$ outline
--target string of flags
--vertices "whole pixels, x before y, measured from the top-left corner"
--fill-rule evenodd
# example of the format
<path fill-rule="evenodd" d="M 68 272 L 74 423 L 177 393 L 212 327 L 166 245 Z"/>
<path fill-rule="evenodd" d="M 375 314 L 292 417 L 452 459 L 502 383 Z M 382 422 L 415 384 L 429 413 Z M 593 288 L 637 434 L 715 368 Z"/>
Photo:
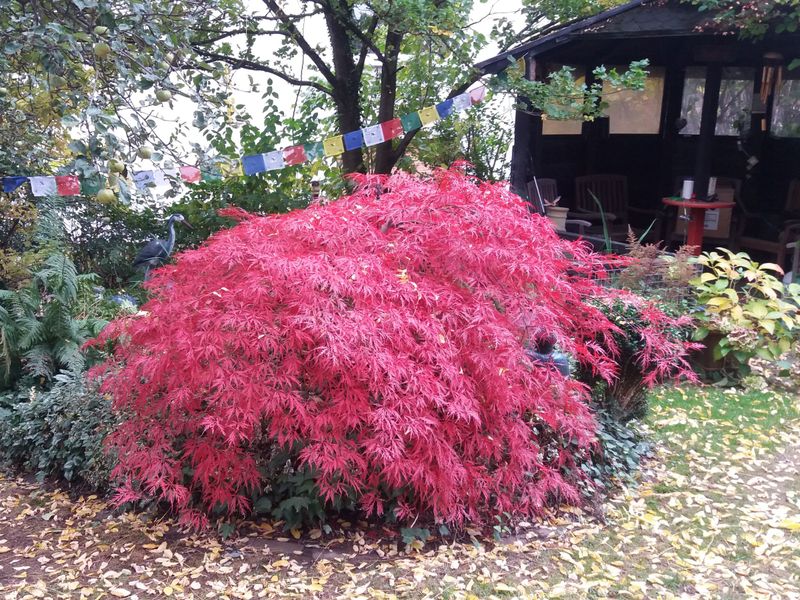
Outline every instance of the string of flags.
<path fill-rule="evenodd" d="M 482 85 L 466 92 L 415 112 L 384 122 L 308 144 L 290 146 L 281 150 L 241 156 L 240 172 L 248 176 L 314 161 L 323 157 L 337 157 L 348 151 L 371 147 L 396 138 L 446 118 L 455 113 L 463 111 L 484 100 L 487 89 Z M 68 196 L 97 194 L 103 186 L 100 177 L 83 178 L 76 175 L 55 176 L 6 176 L 2 178 L 2 192 L 11 193 L 29 181 L 33 196 Z M 154 186 L 166 185 L 169 178 L 181 180 L 186 183 L 194 183 L 219 177 L 202 173 L 196 166 L 183 166 L 173 169 L 156 169 L 133 171 L 130 176 L 139 190 Z"/>

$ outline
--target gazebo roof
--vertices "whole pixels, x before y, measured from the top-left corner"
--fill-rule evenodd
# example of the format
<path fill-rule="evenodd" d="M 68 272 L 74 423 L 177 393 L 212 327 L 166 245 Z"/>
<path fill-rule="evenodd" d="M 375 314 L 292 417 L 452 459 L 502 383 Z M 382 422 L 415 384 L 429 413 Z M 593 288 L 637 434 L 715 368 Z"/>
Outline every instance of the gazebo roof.
<path fill-rule="evenodd" d="M 701 28 L 709 19 L 708 13 L 702 13 L 695 7 L 684 3 L 667 0 L 634 0 L 627 3 L 592 16 L 565 25 L 552 32 L 520 45 L 496 56 L 478 63 L 476 67 L 486 74 L 497 73 L 522 56 L 539 54 L 572 41 L 579 37 L 583 39 L 590 37 L 596 39 L 622 37 L 667 37 L 709 34 Z"/>

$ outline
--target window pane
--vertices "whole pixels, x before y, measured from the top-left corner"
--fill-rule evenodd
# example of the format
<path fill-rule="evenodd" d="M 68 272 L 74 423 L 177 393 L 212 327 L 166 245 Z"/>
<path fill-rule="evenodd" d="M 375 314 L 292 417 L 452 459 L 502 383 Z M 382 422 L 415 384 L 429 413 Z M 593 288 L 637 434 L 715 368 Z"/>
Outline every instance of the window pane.
<path fill-rule="evenodd" d="M 737 136 L 743 128 L 747 128 L 749 124 L 754 92 L 754 71 L 750 69 L 725 68 L 723 72 L 723 78 L 720 93 L 720 98 L 716 129 L 716 136 Z"/>
<path fill-rule="evenodd" d="M 754 73 L 753 69 L 723 68 L 718 114 L 715 134 L 719 136 L 734 136 L 739 134 L 739 128 L 748 126 L 754 93 Z M 687 121 L 687 126 L 679 132 L 684 135 L 699 135 L 705 88 L 706 69 L 701 67 L 687 68 L 685 79 L 681 114 Z"/>
<path fill-rule="evenodd" d="M 580 135 L 582 131 L 583 120 L 568 120 L 548 118 L 547 114 L 543 114 L 543 135 Z M 585 70 L 581 68 L 576 68 L 573 73 L 577 84 L 581 85 L 585 84 Z M 563 65 L 549 65 L 549 69 L 550 73 L 560 70 Z"/>
<path fill-rule="evenodd" d="M 784 81 L 779 92 L 776 95 L 774 106 L 771 130 L 773 135 L 781 137 L 800 137 L 800 79 L 790 79 Z"/>
<path fill-rule="evenodd" d="M 605 82 L 603 88 L 603 100 L 609 104 L 605 114 L 609 117 L 609 129 L 611 134 L 658 134 L 660 130 L 661 111 L 664 88 L 664 69 L 660 67 L 652 67 L 645 83 L 644 91 L 621 90 L 615 91 Z"/>

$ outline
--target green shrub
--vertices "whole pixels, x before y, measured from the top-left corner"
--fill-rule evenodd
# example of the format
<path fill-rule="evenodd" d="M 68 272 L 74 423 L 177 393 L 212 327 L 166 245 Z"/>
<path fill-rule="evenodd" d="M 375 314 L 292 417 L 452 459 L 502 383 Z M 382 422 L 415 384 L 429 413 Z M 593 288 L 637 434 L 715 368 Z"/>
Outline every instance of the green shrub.
<path fill-rule="evenodd" d="M 586 460 L 582 462 L 581 467 L 591 481 L 598 487 L 607 488 L 617 481 L 630 479 L 633 473 L 637 471 L 643 457 L 651 451 L 651 445 L 637 429 L 629 424 L 623 424 L 604 410 L 597 410 L 596 415 L 598 426 L 597 436 L 598 445 L 594 451 L 587 455 Z"/>
<path fill-rule="evenodd" d="M 35 473 L 40 479 L 50 475 L 60 477 L 70 482 L 84 483 L 95 489 L 106 487 L 113 460 L 103 452 L 102 442 L 115 423 L 110 408 L 110 400 L 100 394 L 93 383 L 87 383 L 81 375 L 59 374 L 52 389 L 43 391 L 32 388 L 27 391 L 10 392 L 0 396 L 0 457 L 6 465 L 23 471 Z"/>
<path fill-rule="evenodd" d="M 713 357 L 722 362 L 721 367 L 729 375 L 745 375 L 749 373 L 749 361 L 755 357 L 770 361 L 776 361 L 796 348 L 800 335 L 800 285 L 794 283 L 787 286 L 774 274 L 783 274 L 779 265 L 757 263 L 744 253 L 737 254 L 719 247 L 715 252 L 705 253 L 697 259 L 705 271 L 691 282 L 699 305 L 702 309 L 697 317 L 701 324 L 694 338 L 698 340 L 714 340 L 709 345 L 713 352 Z"/>

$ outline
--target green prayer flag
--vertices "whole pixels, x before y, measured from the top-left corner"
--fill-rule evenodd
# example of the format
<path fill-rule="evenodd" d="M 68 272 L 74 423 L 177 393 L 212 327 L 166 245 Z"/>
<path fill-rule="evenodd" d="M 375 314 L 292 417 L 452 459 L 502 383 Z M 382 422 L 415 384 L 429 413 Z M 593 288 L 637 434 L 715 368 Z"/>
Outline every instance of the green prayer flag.
<path fill-rule="evenodd" d="M 422 123 L 418 112 L 414 112 L 400 117 L 404 132 L 408 133 L 422 127 Z"/>
<path fill-rule="evenodd" d="M 304 150 L 307 158 L 310 162 L 318 159 L 324 157 L 324 147 L 322 142 L 318 142 L 314 143 L 304 144 Z"/>
<path fill-rule="evenodd" d="M 81 178 L 80 181 L 81 191 L 81 195 L 88 196 L 94 196 L 101 190 L 102 186 L 101 180 L 99 176 L 96 175 L 88 178 Z"/>
<path fill-rule="evenodd" d="M 217 181 L 221 180 L 221 176 L 218 172 L 212 171 L 207 171 L 203 170 L 201 173 L 201 181 Z"/>

